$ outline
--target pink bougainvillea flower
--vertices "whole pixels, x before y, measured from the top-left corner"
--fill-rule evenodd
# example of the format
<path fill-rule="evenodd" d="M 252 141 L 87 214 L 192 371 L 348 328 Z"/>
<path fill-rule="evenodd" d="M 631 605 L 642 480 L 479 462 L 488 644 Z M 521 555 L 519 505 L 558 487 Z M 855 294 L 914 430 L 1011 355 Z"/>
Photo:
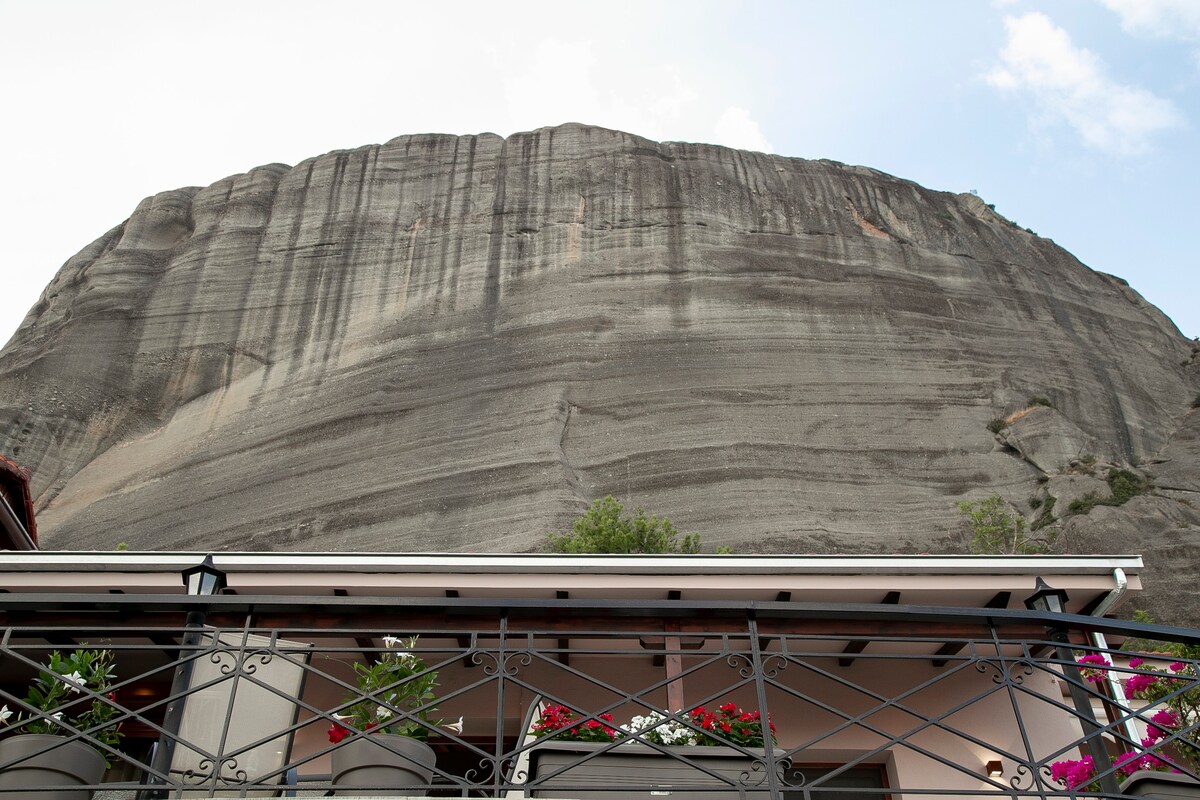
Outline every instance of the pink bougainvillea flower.
<path fill-rule="evenodd" d="M 1126 679 L 1125 686 L 1127 693 L 1132 694 L 1136 694 L 1142 692 L 1151 687 L 1155 684 L 1157 679 L 1154 675 L 1148 674 L 1135 674 Z"/>

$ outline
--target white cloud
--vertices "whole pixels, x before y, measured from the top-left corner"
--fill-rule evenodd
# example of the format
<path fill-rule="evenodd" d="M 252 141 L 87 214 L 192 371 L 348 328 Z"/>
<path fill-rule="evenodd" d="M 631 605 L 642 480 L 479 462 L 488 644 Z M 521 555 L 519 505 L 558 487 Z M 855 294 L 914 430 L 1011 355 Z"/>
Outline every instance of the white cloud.
<path fill-rule="evenodd" d="M 725 109 L 714 128 L 714 143 L 726 146 L 772 154 L 773 148 L 763 134 L 757 121 L 755 121 L 745 109 L 731 105 Z"/>
<path fill-rule="evenodd" d="M 1100 0 L 1106 7 L 1120 16 L 1123 29 L 1130 33 L 1187 40 L 1200 40 L 1200 3 L 1195 0 Z"/>
<path fill-rule="evenodd" d="M 744 107 L 723 104 L 732 98 L 721 98 L 699 88 L 696 78 L 673 64 L 636 62 L 610 43 L 598 43 L 592 40 L 566 40 L 550 35 L 519 54 L 503 59 L 507 65 L 504 81 L 506 121 L 497 127 L 500 133 L 571 121 L 603 126 L 659 140 L 705 142 L 743 149 L 774 152 L 757 122 Z M 554 117 L 546 114 L 552 106 Z"/>
<path fill-rule="evenodd" d="M 1066 32 L 1041 13 L 1031 12 L 1018 17 L 1005 17 L 1008 40 L 1000 55 L 1001 63 L 985 76 L 989 84 L 1001 90 L 1027 93 L 1045 114 L 1070 124 L 1087 146 L 1116 155 L 1136 155 L 1149 149 L 1151 135 L 1182 123 L 1181 116 L 1171 101 L 1140 88 L 1121 84 L 1108 78 L 1101 60 L 1087 49 L 1075 47 Z"/>

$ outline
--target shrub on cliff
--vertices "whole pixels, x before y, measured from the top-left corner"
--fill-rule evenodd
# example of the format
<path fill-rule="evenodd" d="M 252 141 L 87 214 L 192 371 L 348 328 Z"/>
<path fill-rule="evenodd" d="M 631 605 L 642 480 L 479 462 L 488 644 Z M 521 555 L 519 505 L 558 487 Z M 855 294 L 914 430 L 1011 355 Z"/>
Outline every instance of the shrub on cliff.
<path fill-rule="evenodd" d="M 1009 512 L 1002 498 L 997 494 L 980 500 L 959 502 L 956 507 L 966 516 L 970 532 L 969 547 L 971 553 L 1003 555 L 1024 554 L 1038 554 L 1050 552 L 1058 534 L 1057 528 L 1040 528 L 1037 534 L 1028 532 L 1025 518 L 1019 514 Z"/>
<path fill-rule="evenodd" d="M 625 514 L 622 504 L 610 495 L 594 501 L 589 509 L 574 523 L 572 532 L 567 534 L 549 534 L 546 549 L 551 552 L 573 554 L 694 554 L 699 552 L 699 537 L 696 533 L 684 534 L 681 540 L 677 531 L 667 518 L 647 515 L 639 506 L 632 516 Z"/>

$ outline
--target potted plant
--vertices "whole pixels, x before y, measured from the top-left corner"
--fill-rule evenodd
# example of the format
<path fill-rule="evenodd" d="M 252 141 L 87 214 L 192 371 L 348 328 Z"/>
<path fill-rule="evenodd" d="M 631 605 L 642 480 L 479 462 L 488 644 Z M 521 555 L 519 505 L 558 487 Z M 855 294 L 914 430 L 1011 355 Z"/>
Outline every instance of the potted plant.
<path fill-rule="evenodd" d="M 537 787 L 531 787 L 531 795 L 586 797 L 615 796 L 623 791 L 648 786 L 678 794 L 690 790 L 709 793 L 720 787 L 735 791 L 744 786 L 753 797 L 765 792 L 764 727 L 759 712 L 748 712 L 729 702 L 712 711 L 699 707 L 673 714 L 655 711 L 633 717 L 629 724 L 614 728 L 611 715 L 602 714 L 589 718 L 561 705 L 547 707 L 529 731 L 543 741 L 531 752 L 530 772 Z M 767 722 L 767 731 L 775 743 L 774 727 Z"/>
<path fill-rule="evenodd" d="M 0 740 L 0 790 L 64 787 L 60 790 L 38 792 L 36 796 L 50 800 L 89 800 L 93 790 L 66 787 L 98 785 L 122 734 L 113 720 L 122 713 L 115 704 L 113 654 L 107 649 L 78 649 L 67 656 L 54 650 L 31 683 L 19 710 L 14 712 L 6 703 L 0 709 L 0 721 L 11 733 Z M 73 738 L 72 729 L 80 731 L 84 736 Z"/>
<path fill-rule="evenodd" d="M 359 690 L 347 696 L 328 733 L 330 742 L 339 745 L 332 753 L 333 784 L 343 787 L 390 787 L 386 791 L 370 790 L 370 796 L 408 796 L 425 794 L 436 762 L 436 754 L 426 743 L 430 730 L 443 723 L 430 720 L 438 677 L 415 652 L 417 636 L 406 640 L 386 635 L 383 639 L 386 649 L 373 664 L 356 663 L 354 667 Z M 337 795 L 355 794 L 355 790 L 334 790 Z M 461 719 L 449 728 L 461 732 Z"/>

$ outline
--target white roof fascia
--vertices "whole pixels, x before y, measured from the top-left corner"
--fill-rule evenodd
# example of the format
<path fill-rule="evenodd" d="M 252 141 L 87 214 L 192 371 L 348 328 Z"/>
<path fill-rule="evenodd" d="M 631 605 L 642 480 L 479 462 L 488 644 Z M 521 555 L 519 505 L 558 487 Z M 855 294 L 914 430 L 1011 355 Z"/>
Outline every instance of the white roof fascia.
<path fill-rule="evenodd" d="M 805 575 L 1049 575 L 1054 574 L 1109 575 L 1118 568 L 1133 576 L 1144 568 L 1140 555 L 992 556 L 936 555 L 702 555 L 683 556 L 519 554 L 247 553 L 212 553 L 215 566 L 226 572 L 459 573 L 511 573 L 659 575 Z M 175 572 L 199 563 L 208 552 L 102 552 L 41 551 L 35 552 L 0 552 L 0 572 Z"/>

